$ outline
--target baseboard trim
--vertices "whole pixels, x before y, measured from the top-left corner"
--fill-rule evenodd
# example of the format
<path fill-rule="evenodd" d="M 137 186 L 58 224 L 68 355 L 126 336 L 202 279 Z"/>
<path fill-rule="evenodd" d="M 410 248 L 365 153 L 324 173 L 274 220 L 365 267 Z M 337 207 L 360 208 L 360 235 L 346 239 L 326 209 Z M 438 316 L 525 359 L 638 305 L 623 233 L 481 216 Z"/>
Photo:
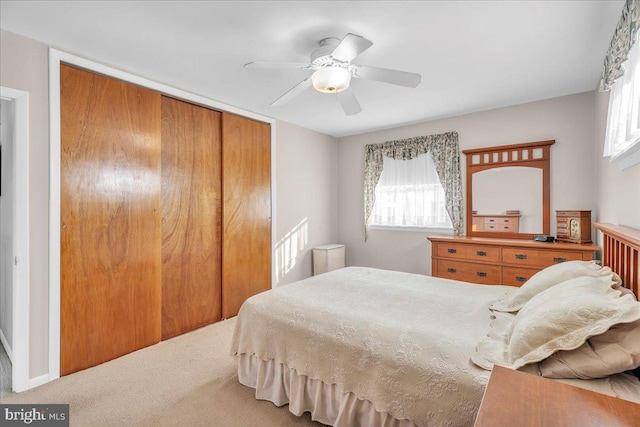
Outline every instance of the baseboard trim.
<path fill-rule="evenodd" d="M 34 378 L 30 378 L 29 381 L 28 385 L 28 389 L 31 389 L 47 383 L 50 382 L 49 374 L 45 374 Z"/>
<path fill-rule="evenodd" d="M 5 334 L 3 332 L 1 328 L 0 331 L 0 341 L 2 344 L 12 364 L 13 364 L 13 358 L 11 346 L 9 346 L 8 341 L 6 338 Z"/>

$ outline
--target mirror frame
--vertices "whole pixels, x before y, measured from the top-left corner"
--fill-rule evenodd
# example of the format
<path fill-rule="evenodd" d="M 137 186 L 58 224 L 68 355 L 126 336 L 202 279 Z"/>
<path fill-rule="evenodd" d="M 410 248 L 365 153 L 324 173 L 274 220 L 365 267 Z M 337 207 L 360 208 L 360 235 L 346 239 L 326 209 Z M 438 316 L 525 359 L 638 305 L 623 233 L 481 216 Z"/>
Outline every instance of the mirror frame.
<path fill-rule="evenodd" d="M 535 234 L 550 235 L 550 148 L 556 140 L 543 141 L 472 149 L 462 151 L 466 156 L 466 235 L 472 237 L 504 238 L 511 239 L 532 239 Z M 537 168 L 542 169 L 542 208 L 543 230 L 539 233 L 510 233 L 478 231 L 472 231 L 472 208 L 473 204 L 472 197 L 472 182 L 473 174 L 490 169 L 517 166 Z M 533 159 L 533 152 L 537 149 L 542 149 L 542 157 Z M 473 163 L 473 156 L 478 156 L 479 162 Z M 523 160 L 523 153 L 526 153 L 527 160 Z"/>

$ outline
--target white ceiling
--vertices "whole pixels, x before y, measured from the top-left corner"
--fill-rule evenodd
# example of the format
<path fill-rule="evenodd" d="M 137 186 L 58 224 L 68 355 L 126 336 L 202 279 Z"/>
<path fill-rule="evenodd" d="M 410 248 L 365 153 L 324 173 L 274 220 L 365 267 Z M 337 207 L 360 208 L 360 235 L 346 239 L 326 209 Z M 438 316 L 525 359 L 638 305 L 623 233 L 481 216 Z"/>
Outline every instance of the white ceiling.
<path fill-rule="evenodd" d="M 219 101 L 335 136 L 342 136 L 586 91 L 595 89 L 605 54 L 625 1 L 267 1 L 259 2 L 121 1 L 1 1 L 0 5 L 0 28 L 48 43 L 57 48 Z M 310 89 L 283 107 L 270 107 L 270 103 L 310 73 L 302 70 L 243 69 L 243 64 L 252 61 L 306 62 L 320 39 L 331 36 L 341 38 L 349 31 L 372 40 L 374 45 L 352 62 L 420 73 L 423 82 L 414 89 L 354 78 L 352 85 L 364 111 L 357 115 L 346 117 L 334 95 L 320 93 Z"/>

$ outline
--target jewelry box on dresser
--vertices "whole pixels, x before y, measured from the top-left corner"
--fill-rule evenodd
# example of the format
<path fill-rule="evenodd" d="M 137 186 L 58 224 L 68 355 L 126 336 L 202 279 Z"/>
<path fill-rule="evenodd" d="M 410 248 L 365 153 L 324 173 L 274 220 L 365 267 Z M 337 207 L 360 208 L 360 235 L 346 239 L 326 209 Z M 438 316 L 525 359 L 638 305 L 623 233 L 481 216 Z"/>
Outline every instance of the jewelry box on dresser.
<path fill-rule="evenodd" d="M 574 243 L 591 243 L 591 210 L 585 211 L 574 211 L 558 210 L 556 213 L 556 239 L 562 241 Z"/>
<path fill-rule="evenodd" d="M 550 235 L 551 224 L 550 205 L 550 150 L 554 140 L 463 150 L 466 157 L 466 223 L 467 237 L 453 236 L 428 236 L 432 246 L 432 276 L 483 284 L 495 284 L 520 286 L 534 274 L 544 268 L 557 263 L 574 260 L 591 260 L 599 247 L 588 242 L 590 238 L 590 223 L 584 221 L 579 224 L 580 233 L 568 234 L 566 242 L 542 242 L 533 240 L 534 235 Z M 591 217 L 589 211 L 559 211 L 559 231 L 564 224 L 574 224 L 581 218 Z"/>

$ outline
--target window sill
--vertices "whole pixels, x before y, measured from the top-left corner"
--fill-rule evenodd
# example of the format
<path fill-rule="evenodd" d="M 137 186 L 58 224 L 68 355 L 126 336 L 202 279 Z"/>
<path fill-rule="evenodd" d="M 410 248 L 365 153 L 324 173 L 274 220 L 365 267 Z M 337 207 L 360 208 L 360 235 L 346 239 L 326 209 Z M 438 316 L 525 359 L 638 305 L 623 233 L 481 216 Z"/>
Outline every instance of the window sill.
<path fill-rule="evenodd" d="M 617 163 L 621 171 L 640 163 L 640 142 L 630 147 L 624 151 L 616 155 L 611 157 L 611 161 Z"/>
<path fill-rule="evenodd" d="M 396 231 L 420 232 L 433 233 L 449 233 L 453 235 L 454 231 L 453 228 L 445 227 L 429 227 L 407 226 L 399 226 L 377 225 L 369 225 L 368 228 L 373 230 Z"/>

